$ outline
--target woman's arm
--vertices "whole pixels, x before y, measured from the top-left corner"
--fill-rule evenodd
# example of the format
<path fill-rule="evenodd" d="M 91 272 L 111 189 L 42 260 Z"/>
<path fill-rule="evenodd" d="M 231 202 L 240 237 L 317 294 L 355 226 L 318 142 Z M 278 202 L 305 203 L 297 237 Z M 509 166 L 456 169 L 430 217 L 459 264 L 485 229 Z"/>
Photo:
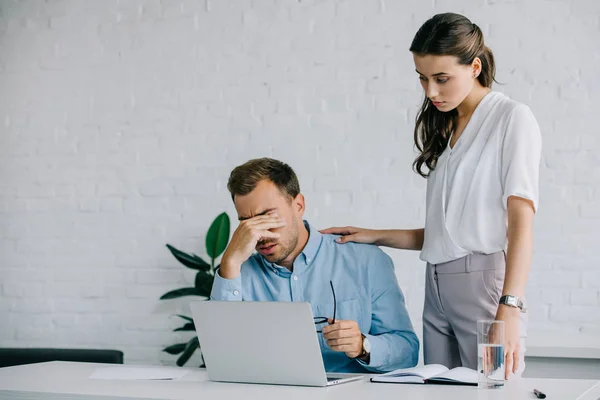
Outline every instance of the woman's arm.
<path fill-rule="evenodd" d="M 377 230 L 360 228 L 350 226 L 346 227 L 333 227 L 319 231 L 323 234 L 332 234 L 343 235 L 336 240 L 340 243 L 353 242 L 375 244 L 379 246 L 383 246 L 400 249 L 411 250 L 421 250 L 423 245 L 424 237 L 424 229 L 402 230 Z"/>
<path fill-rule="evenodd" d="M 515 196 L 511 196 L 508 200 L 508 243 L 505 278 L 502 295 L 509 294 L 523 298 L 532 259 L 533 235 L 533 227 L 534 209 L 531 201 Z"/>
<path fill-rule="evenodd" d="M 379 246 L 383 246 L 400 249 L 411 250 L 422 250 L 424 239 L 424 228 L 419 229 L 407 230 L 379 230 L 378 240 L 374 243 Z"/>
<path fill-rule="evenodd" d="M 502 295 L 514 295 L 523 298 L 532 259 L 534 206 L 532 202 L 523 198 L 512 196 L 508 198 L 508 243 L 505 278 Z M 517 371 L 519 365 L 520 349 L 520 333 L 519 329 L 520 309 L 501 304 L 498 308 L 495 319 L 505 321 L 505 353 L 506 377 Z"/>

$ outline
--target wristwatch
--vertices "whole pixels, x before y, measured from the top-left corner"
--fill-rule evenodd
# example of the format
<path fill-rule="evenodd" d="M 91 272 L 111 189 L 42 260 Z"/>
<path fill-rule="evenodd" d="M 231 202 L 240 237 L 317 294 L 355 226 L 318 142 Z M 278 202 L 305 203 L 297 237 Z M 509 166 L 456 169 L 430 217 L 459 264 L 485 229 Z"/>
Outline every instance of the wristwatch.
<path fill-rule="evenodd" d="M 371 347 L 369 339 L 363 334 L 361 332 L 362 340 L 362 350 L 360 355 L 355 358 L 362 360 L 360 361 L 366 361 L 366 360 L 370 354 Z"/>
<path fill-rule="evenodd" d="M 524 307 L 523 303 L 519 298 L 519 297 L 511 295 L 505 295 L 500 298 L 499 303 L 500 304 L 508 305 L 508 306 L 516 308 L 519 308 L 523 313 L 526 312 L 526 308 Z"/>

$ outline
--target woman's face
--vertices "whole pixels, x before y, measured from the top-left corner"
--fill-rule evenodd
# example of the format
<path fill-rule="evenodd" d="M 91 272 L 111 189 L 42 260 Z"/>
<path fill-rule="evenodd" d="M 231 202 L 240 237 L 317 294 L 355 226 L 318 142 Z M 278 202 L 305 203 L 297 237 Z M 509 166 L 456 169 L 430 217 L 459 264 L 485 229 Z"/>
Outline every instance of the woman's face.
<path fill-rule="evenodd" d="M 452 110 L 459 106 L 472 90 L 476 81 L 476 77 L 479 73 L 481 69 L 481 62 L 477 57 L 472 65 L 460 65 L 457 57 L 445 55 L 441 56 L 437 55 L 418 55 L 413 53 L 414 61 L 419 78 L 426 95 L 437 109 L 443 112 L 447 112 Z"/>

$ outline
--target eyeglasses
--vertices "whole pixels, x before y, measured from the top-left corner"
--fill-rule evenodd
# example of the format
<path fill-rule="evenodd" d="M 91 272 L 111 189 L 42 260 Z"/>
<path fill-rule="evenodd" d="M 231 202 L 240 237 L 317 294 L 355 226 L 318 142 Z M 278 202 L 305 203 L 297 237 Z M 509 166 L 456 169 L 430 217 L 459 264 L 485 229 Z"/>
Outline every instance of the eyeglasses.
<path fill-rule="evenodd" d="M 334 308 L 333 313 L 332 324 L 336 323 L 335 322 L 336 316 L 336 307 L 337 309 L 336 298 L 335 293 L 332 281 L 330 279 L 330 285 L 333 297 L 334 303 Z M 319 325 L 328 322 L 328 318 L 326 317 L 314 317 L 314 321 L 315 325 Z M 317 330 L 317 333 L 322 333 L 322 330 Z"/>

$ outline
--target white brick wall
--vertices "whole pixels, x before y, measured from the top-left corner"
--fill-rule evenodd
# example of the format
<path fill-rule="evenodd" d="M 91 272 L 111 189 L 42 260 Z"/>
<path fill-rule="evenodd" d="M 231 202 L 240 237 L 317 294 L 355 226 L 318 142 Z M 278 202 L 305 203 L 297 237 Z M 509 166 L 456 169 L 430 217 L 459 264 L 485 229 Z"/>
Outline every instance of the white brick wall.
<path fill-rule="evenodd" d="M 543 130 L 544 146 L 541 173 L 541 207 L 536 219 L 534 261 L 529 283 L 531 330 L 600 334 L 600 155 L 599 126 L 600 4 L 597 0 L 461 1 L 208 0 L 191 1 L 2 1 L 0 8 L 0 346 L 57 346 L 114 347 L 124 350 L 127 362 L 173 363 L 174 357 L 160 353 L 162 347 L 190 336 L 170 332 L 180 321 L 167 317 L 184 303 L 156 301 L 163 292 L 191 282 L 193 275 L 178 264 L 164 247 L 165 242 L 204 255 L 204 235 L 211 220 L 223 210 L 235 215 L 224 184 L 232 167 L 254 156 L 272 156 L 289 162 L 298 172 L 308 205 L 308 218 L 320 228 L 340 223 L 376 227 L 422 227 L 425 181 L 411 172 L 413 120 L 422 95 L 408 48 L 417 27 L 434 13 L 448 11 L 464 12 L 481 26 L 498 62 L 497 89 L 531 106 Z M 423 266 L 416 253 L 391 251 L 415 324 L 419 326 L 423 297 Z"/>

